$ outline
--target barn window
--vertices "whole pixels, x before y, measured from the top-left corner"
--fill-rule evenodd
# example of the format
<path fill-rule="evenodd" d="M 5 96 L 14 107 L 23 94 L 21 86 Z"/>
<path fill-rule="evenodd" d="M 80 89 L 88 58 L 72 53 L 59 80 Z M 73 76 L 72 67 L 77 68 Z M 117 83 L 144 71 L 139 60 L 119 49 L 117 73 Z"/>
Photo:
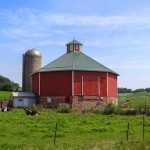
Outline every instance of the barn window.
<path fill-rule="evenodd" d="M 83 100 L 83 96 L 78 96 L 78 102 L 82 102 Z"/>
<path fill-rule="evenodd" d="M 23 101 L 23 99 L 18 99 L 18 101 Z"/>
<path fill-rule="evenodd" d="M 47 97 L 47 103 L 51 103 L 51 98 L 49 97 Z"/>

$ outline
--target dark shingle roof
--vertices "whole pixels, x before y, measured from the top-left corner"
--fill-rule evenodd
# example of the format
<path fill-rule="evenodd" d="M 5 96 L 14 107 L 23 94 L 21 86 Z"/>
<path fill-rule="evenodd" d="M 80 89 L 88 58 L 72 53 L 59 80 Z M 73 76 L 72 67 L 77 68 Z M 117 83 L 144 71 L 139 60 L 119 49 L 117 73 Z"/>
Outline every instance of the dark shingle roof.
<path fill-rule="evenodd" d="M 101 64 L 97 62 L 88 56 L 81 52 L 69 52 L 71 53 L 67 53 L 63 55 L 57 59 L 53 61 L 45 66 L 38 70 L 38 72 L 42 72 L 57 71 L 65 71 L 69 70 L 92 71 L 105 72 L 109 72 L 113 73 L 117 75 L 119 75 L 119 74 L 115 72 Z"/>
<path fill-rule="evenodd" d="M 65 45 L 75 44 L 84 45 L 78 41 L 74 39 L 75 40 L 73 40 L 70 42 Z"/>

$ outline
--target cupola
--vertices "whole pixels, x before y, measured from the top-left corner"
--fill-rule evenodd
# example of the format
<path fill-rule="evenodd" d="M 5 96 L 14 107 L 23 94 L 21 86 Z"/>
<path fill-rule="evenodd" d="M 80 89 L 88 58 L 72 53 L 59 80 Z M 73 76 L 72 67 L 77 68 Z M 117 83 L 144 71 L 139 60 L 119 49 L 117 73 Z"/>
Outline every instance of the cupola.
<path fill-rule="evenodd" d="M 78 41 L 74 39 L 73 41 L 72 41 L 67 44 L 66 43 L 67 49 L 67 53 L 72 52 L 76 52 L 74 51 L 80 52 L 82 50 L 82 46 L 83 44 Z"/>

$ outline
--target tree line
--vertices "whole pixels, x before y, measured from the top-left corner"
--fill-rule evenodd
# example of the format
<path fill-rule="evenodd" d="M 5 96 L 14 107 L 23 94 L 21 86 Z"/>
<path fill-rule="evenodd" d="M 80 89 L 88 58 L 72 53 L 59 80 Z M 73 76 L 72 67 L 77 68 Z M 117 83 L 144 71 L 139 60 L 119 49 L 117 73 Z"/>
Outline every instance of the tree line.
<path fill-rule="evenodd" d="M 0 75 L 0 91 L 17 91 L 15 92 L 20 91 L 21 88 L 20 87 L 18 83 L 15 83 L 9 79 L 4 77 Z"/>
<path fill-rule="evenodd" d="M 145 91 L 150 92 L 150 88 L 141 88 L 134 90 L 126 88 L 121 88 L 123 87 L 119 88 L 118 89 L 118 93 L 135 93 Z"/>

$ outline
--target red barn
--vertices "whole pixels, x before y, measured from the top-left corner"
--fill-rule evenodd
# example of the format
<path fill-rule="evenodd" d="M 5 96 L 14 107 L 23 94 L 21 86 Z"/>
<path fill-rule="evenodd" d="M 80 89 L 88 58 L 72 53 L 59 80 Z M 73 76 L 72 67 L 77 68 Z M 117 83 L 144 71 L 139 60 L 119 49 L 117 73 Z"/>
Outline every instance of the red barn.
<path fill-rule="evenodd" d="M 118 74 L 110 69 L 99 63 L 83 53 L 82 52 L 82 44 L 76 40 L 74 40 L 67 44 L 67 53 L 55 60 L 40 69 L 32 75 L 32 91 L 36 94 L 38 99 L 38 103 L 43 104 L 50 104 L 55 106 L 59 103 L 68 103 L 72 105 L 78 107 L 96 107 L 105 104 L 111 100 L 117 104 L 118 91 L 117 88 L 117 78 Z"/>

